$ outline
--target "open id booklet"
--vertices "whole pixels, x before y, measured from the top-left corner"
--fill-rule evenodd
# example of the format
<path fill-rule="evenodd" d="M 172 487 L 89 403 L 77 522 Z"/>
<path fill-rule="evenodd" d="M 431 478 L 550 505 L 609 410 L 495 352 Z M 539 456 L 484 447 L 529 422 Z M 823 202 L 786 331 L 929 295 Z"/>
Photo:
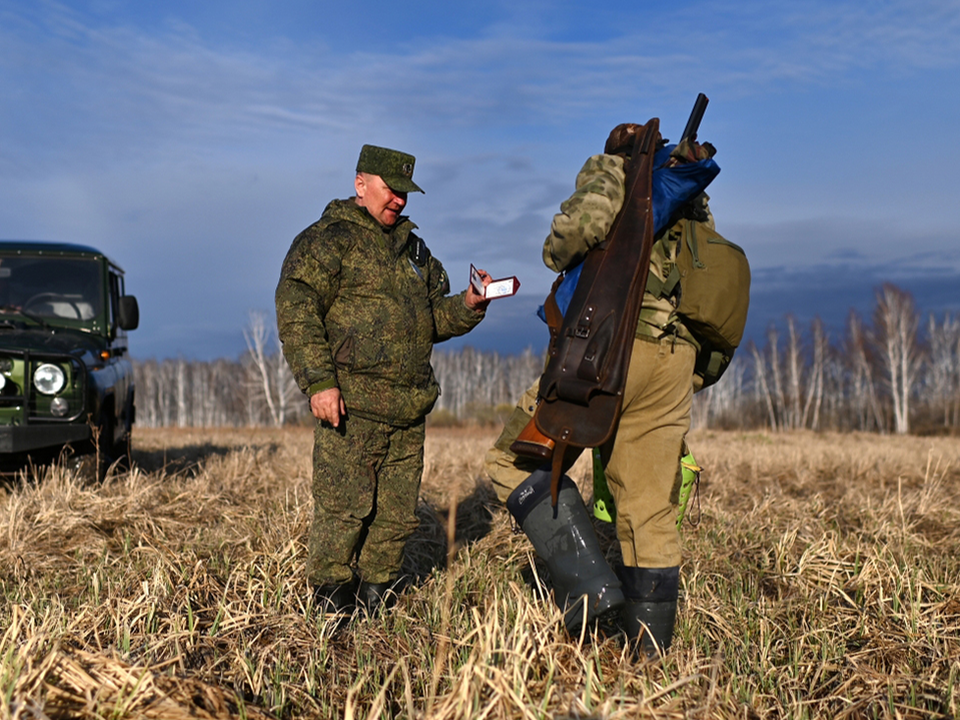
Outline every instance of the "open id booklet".
<path fill-rule="evenodd" d="M 475 266 L 471 264 L 470 271 L 470 282 L 477 294 L 487 299 L 492 299 L 511 296 L 515 294 L 521 285 L 515 276 L 497 280 L 492 280 L 485 288 L 481 278 Z"/>

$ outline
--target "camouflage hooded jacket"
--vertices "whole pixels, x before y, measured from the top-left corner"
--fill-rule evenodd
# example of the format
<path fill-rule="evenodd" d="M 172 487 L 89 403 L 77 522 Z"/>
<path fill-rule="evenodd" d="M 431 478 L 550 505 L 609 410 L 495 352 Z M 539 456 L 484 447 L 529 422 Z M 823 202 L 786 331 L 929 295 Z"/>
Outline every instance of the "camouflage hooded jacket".
<path fill-rule="evenodd" d="M 464 293 L 448 297 L 449 281 L 445 271 L 412 230 L 417 226 L 403 215 L 392 228 L 384 228 L 352 199 L 331 201 L 319 221 L 297 235 L 285 259 L 275 297 L 279 335 L 285 357 L 302 391 L 309 397 L 322 390 L 339 386 L 349 414 L 401 426 L 419 420 L 432 408 L 440 389 L 429 362 L 433 344 L 467 332 L 479 323 L 485 313 L 466 307 Z"/>
<path fill-rule="evenodd" d="M 561 212 L 554 216 L 551 226 L 551 232 L 544 242 L 543 259 L 545 265 L 555 272 L 562 272 L 583 260 L 587 252 L 604 240 L 624 202 L 626 178 L 623 158 L 616 155 L 601 154 L 589 158 L 578 173 L 575 192 L 560 205 Z M 655 296 L 648 290 L 643 296 L 636 336 L 651 340 L 671 334 L 700 348 L 692 334 L 679 320 L 673 300 Z M 682 221 L 662 232 L 653 245 L 649 270 L 662 281 L 667 277 L 676 261 L 682 228 Z"/>

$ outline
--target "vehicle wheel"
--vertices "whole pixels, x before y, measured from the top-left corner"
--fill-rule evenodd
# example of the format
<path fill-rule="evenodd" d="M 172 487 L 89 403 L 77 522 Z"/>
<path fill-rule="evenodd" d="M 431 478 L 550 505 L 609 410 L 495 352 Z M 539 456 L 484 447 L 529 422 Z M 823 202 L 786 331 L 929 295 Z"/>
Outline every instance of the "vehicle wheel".
<path fill-rule="evenodd" d="M 106 477 L 107 472 L 114 460 L 113 454 L 115 445 L 114 438 L 114 427 L 111 419 L 105 417 L 100 424 L 98 433 L 93 439 L 94 451 L 93 455 L 96 481 L 101 484 Z"/>
<path fill-rule="evenodd" d="M 129 432 L 120 439 L 115 442 L 110 453 L 111 457 L 109 461 L 110 464 L 116 463 L 116 468 L 118 472 L 126 472 L 130 470 L 131 462 L 131 437 Z"/>
<path fill-rule="evenodd" d="M 69 466 L 79 477 L 84 485 L 91 485 L 96 484 L 99 480 L 97 458 L 95 453 L 85 453 L 71 458 L 69 462 Z"/>

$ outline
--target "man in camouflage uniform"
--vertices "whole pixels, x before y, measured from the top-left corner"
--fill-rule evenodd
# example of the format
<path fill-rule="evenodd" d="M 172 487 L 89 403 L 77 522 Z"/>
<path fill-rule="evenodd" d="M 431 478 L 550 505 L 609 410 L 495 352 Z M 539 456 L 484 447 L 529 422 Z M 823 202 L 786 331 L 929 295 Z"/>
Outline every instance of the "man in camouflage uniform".
<path fill-rule="evenodd" d="M 697 342 L 676 315 L 676 297 L 663 297 L 657 290 L 670 275 L 678 253 L 684 219 L 659 234 L 652 249 L 648 290 L 644 295 L 627 375 L 621 411 L 613 438 L 601 450 L 607 481 L 615 501 L 617 531 L 624 563 L 614 576 L 599 549 L 587 514 L 574 506 L 583 504 L 579 497 L 572 501 L 567 525 L 573 525 L 579 546 L 577 562 L 601 575 L 585 584 L 569 579 L 577 594 L 586 587 L 594 596 L 587 599 L 606 611 L 619 609 L 626 633 L 649 657 L 670 647 L 675 620 L 681 555 L 675 515 L 680 483 L 681 448 L 690 423 Z M 605 154 L 589 157 L 577 177 L 575 194 L 563 202 L 544 244 L 543 259 L 548 268 L 560 273 L 581 262 L 588 251 L 604 240 L 624 201 L 626 156 L 638 126 L 629 124 L 616 127 L 605 145 Z M 515 455 L 509 448 L 535 411 L 538 386 L 536 382 L 522 397 L 484 463 L 499 496 L 515 514 L 524 497 L 544 491 L 550 472 L 539 468 L 540 461 Z M 543 547 L 550 546 L 571 545 L 572 539 L 548 535 Z M 703 219 L 711 222 L 704 195 L 694 201 Z"/>
<path fill-rule="evenodd" d="M 313 485 L 314 515 L 309 537 L 307 575 L 323 608 L 334 611 L 346 610 L 357 600 L 370 611 L 392 591 L 398 591 L 404 543 L 417 527 L 416 507 L 423 466 L 424 420 L 440 393 L 430 362 L 433 344 L 470 331 L 484 316 L 486 301 L 471 288 L 451 297 L 448 275 L 413 230 L 418 227 L 401 213 L 409 192 L 424 192 L 413 182 L 414 156 L 365 144 L 358 159 L 354 198 L 331 201 L 318 221 L 297 235 L 284 261 L 276 294 L 277 321 L 285 357 L 316 418 Z"/>

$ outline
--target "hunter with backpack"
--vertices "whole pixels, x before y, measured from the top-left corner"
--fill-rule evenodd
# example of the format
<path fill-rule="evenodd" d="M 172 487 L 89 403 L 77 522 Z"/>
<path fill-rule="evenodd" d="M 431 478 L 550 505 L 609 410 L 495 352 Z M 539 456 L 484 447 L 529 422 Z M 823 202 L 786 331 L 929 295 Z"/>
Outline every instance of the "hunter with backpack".
<path fill-rule="evenodd" d="M 750 271 L 743 251 L 717 234 L 704 189 L 719 171 L 711 144 L 696 142 L 696 133 L 707 101 L 701 94 L 679 144 L 670 146 L 659 135 L 659 121 L 618 125 L 608 136 L 603 154 L 588 158 L 577 177 L 575 191 L 554 218 L 543 251 L 544 264 L 561 274 L 541 311 L 551 335 L 547 366 L 539 381 L 524 394 L 484 463 L 499 496 L 549 569 L 556 600 L 571 635 L 598 618 L 615 616 L 638 654 L 651 658 L 670 649 L 676 617 L 681 553 L 676 517 L 686 434 L 689 429 L 693 393 L 719 380 L 742 337 L 749 296 Z M 564 474 L 584 448 L 597 447 L 612 498 L 623 564 L 612 570 L 601 551 L 588 512 L 576 485 Z"/>

